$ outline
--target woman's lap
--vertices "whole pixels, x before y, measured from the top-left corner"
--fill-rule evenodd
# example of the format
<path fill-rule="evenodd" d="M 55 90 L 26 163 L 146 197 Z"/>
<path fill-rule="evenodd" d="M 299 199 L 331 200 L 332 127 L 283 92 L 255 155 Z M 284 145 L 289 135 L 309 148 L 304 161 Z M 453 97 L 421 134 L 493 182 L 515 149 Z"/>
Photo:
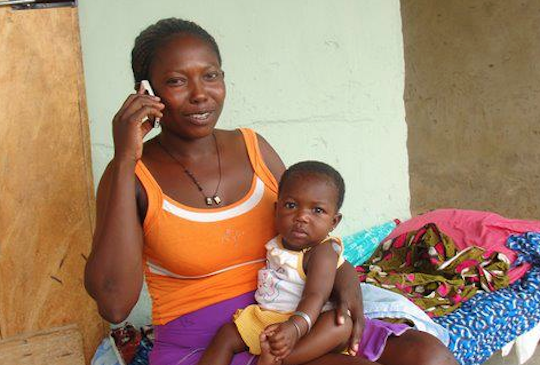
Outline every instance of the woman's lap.
<path fill-rule="evenodd" d="M 455 358 L 446 346 L 438 339 L 434 336 L 428 333 L 415 330 L 410 330 L 400 337 L 389 338 L 382 355 L 378 361 L 379 362 L 386 365 L 459 365 Z"/>
<path fill-rule="evenodd" d="M 254 293 L 250 292 L 185 315 L 162 326 L 155 326 L 155 340 L 154 347 L 150 355 L 150 365 L 195 365 L 217 331 L 222 325 L 231 321 L 233 315 L 237 309 L 246 307 L 254 302 Z M 375 320 L 366 319 L 366 324 L 360 344 L 359 355 L 371 360 L 377 360 L 385 348 L 388 337 L 401 335 L 409 327 L 402 325 L 397 325 Z M 246 352 L 235 356 L 231 365 L 256 365 L 256 357 Z"/>
<path fill-rule="evenodd" d="M 204 351 L 204 348 L 189 349 L 185 348 L 170 346 L 172 347 L 163 346 L 160 350 L 158 354 L 153 355 L 154 351 L 150 356 L 150 365 L 196 365 L 200 359 Z M 246 352 L 244 352 L 234 356 L 231 365 L 257 365 L 257 357 Z"/>
<path fill-rule="evenodd" d="M 235 311 L 254 303 L 254 293 L 250 292 L 185 315 L 162 326 L 155 326 L 155 338 L 154 347 L 150 355 L 150 365 L 195 365 L 217 331 L 224 324 L 230 322 Z M 236 355 L 233 360 L 232 365 L 251 365 L 256 364 L 255 357 L 246 352 Z"/>
<path fill-rule="evenodd" d="M 366 317 L 364 330 L 359 345 L 358 355 L 363 357 L 371 361 L 377 361 L 382 354 L 390 337 L 395 337 L 400 336 L 412 327 L 404 324 L 394 324 L 375 319 L 367 319 Z"/>

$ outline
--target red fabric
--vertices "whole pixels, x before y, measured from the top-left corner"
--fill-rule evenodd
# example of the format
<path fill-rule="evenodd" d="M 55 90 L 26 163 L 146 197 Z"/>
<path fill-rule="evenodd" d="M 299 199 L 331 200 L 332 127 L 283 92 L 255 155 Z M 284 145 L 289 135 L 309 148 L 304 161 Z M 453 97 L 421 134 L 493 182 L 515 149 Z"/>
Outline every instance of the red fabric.
<path fill-rule="evenodd" d="M 495 251 L 504 253 L 513 263 L 518 255 L 506 246 L 506 241 L 511 234 L 520 234 L 531 231 L 540 232 L 540 221 L 529 221 L 505 218 L 495 213 L 468 210 L 448 209 L 439 209 L 413 218 L 398 225 L 384 241 L 393 239 L 405 233 L 419 229 L 429 223 L 435 223 L 441 231 L 454 240 L 455 244 L 460 250 L 472 246 L 478 246 L 487 249 L 486 256 Z M 528 264 L 524 264 L 511 269 L 508 273 L 511 284 L 522 277 L 531 266 Z"/>

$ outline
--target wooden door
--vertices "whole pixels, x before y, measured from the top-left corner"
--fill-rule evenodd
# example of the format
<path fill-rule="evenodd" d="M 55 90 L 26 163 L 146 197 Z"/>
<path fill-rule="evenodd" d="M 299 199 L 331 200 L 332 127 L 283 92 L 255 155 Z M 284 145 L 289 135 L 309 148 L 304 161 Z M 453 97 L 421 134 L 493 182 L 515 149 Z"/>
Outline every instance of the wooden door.
<path fill-rule="evenodd" d="M 85 292 L 83 284 L 83 271 L 86 258 L 90 250 L 94 215 L 94 201 L 89 142 L 89 135 L 81 56 L 77 8 L 61 8 L 15 11 L 8 7 L 0 7 L 0 149 L 0 341 L 69 324 L 76 324 L 82 335 L 87 364 L 104 332 L 104 327 L 93 302 Z"/>

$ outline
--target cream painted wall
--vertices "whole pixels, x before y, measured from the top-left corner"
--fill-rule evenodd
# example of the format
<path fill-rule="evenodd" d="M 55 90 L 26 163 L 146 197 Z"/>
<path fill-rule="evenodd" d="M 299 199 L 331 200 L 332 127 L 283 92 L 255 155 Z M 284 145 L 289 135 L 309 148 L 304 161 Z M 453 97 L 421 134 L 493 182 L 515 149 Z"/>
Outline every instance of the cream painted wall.
<path fill-rule="evenodd" d="M 92 154 L 96 186 L 106 165 L 113 155 L 110 121 L 132 87 L 130 53 L 135 37 L 142 29 L 161 18 L 175 16 L 196 21 L 214 35 L 222 52 L 229 96 L 220 123 L 221 128 L 253 127 L 274 146 L 287 165 L 303 159 L 320 159 L 334 165 L 344 176 L 348 188 L 343 211 L 345 217 L 341 229 L 344 234 L 397 217 L 403 218 L 409 215 L 408 165 L 403 97 L 404 67 L 399 0 L 303 0 L 255 1 L 251 0 L 221 1 L 202 0 L 194 1 L 93 0 L 80 2 L 80 21 L 92 144 Z"/>

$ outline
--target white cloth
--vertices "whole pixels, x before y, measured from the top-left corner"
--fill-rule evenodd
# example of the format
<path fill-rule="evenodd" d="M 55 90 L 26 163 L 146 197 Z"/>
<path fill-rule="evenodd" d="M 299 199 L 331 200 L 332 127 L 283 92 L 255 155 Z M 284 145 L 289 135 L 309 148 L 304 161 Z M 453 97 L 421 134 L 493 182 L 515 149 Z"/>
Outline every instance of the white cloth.
<path fill-rule="evenodd" d="M 402 318 L 407 319 L 413 322 L 417 330 L 429 333 L 436 337 L 448 347 L 450 339 L 448 330 L 436 323 L 420 308 L 410 301 L 404 296 L 394 292 L 368 284 L 361 283 L 361 287 L 363 299 L 364 315 L 368 318 L 374 319 L 381 318 Z"/>
<path fill-rule="evenodd" d="M 266 257 L 267 261 L 264 269 L 259 270 L 258 277 L 258 286 L 255 296 L 256 301 L 263 309 L 276 311 L 286 313 L 294 312 L 301 298 L 305 284 L 306 276 L 303 269 L 303 261 L 304 253 L 301 251 L 294 251 L 284 248 L 281 242 L 281 238 L 278 236 L 269 241 L 265 246 L 267 252 Z M 342 255 L 343 251 L 342 246 L 333 245 L 334 249 L 339 250 L 340 259 L 338 262 L 338 266 L 343 262 Z M 326 311 L 333 308 L 332 303 L 328 302 L 323 307 L 322 311 Z M 339 239 L 335 239 L 341 243 Z"/>
<path fill-rule="evenodd" d="M 501 351 L 503 357 L 508 355 L 515 344 L 516 355 L 519 364 L 523 364 L 530 359 L 533 355 L 540 339 L 540 324 L 531 330 L 520 336 L 515 340 L 509 343 L 503 347 Z"/>
<path fill-rule="evenodd" d="M 113 345 L 114 341 L 107 337 L 101 343 L 98 347 L 91 361 L 91 365 L 125 365 L 124 361 L 121 358 L 115 349 L 114 350 L 115 346 Z"/>

